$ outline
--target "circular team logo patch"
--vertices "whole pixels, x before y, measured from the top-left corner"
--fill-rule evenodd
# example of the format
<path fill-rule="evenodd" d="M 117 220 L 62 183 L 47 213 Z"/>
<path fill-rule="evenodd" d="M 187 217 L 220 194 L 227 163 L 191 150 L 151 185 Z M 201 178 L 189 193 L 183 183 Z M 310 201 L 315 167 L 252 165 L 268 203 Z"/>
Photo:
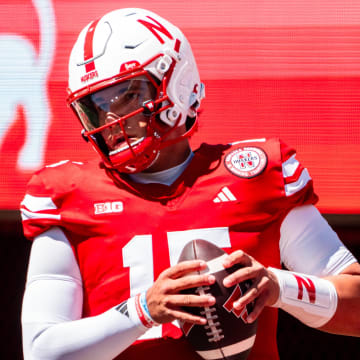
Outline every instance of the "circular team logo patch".
<path fill-rule="evenodd" d="M 228 154 L 225 158 L 224 162 L 227 169 L 232 173 L 240 177 L 245 178 L 251 178 L 256 176 L 260 174 L 266 168 L 267 162 L 267 158 L 266 153 L 262 149 L 255 147 L 242 147 L 234 150 Z"/>

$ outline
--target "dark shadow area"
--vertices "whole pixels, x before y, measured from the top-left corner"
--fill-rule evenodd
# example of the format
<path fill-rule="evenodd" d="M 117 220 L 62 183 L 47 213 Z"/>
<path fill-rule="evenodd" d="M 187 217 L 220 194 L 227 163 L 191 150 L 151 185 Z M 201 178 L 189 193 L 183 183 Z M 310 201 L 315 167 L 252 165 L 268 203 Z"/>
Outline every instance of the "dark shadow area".
<path fill-rule="evenodd" d="M 2 315 L 2 319 L 0 323 L 1 335 L 0 359 L 13 360 L 19 360 L 23 359 L 22 352 L 20 317 L 21 306 L 26 277 L 26 271 L 31 247 L 31 243 L 24 238 L 19 213 L 0 213 L 0 273 L 2 274 L 1 295 L 0 306 Z"/>

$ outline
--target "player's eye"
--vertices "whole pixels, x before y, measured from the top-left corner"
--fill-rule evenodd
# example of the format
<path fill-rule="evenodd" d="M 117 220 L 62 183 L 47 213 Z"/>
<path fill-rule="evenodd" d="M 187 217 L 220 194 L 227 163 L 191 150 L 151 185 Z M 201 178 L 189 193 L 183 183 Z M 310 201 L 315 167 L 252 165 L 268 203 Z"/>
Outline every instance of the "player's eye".
<path fill-rule="evenodd" d="M 140 94 L 136 92 L 128 92 L 127 94 L 126 92 L 125 99 L 127 101 L 132 101 L 137 100 L 140 96 Z"/>

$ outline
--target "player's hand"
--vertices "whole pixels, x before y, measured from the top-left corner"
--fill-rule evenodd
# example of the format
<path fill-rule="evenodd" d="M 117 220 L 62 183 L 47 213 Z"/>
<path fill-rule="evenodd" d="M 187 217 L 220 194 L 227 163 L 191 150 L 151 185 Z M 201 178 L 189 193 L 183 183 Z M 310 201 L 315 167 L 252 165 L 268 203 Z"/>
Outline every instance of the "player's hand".
<path fill-rule="evenodd" d="M 151 316 L 156 323 L 165 323 L 170 322 L 176 319 L 182 321 L 202 325 L 206 324 L 206 319 L 201 317 L 190 314 L 183 310 L 182 307 L 206 307 L 214 305 L 216 299 L 210 295 L 184 294 L 178 293 L 185 289 L 211 285 L 216 281 L 214 275 L 199 275 L 195 272 L 206 269 L 206 262 L 198 260 L 180 262 L 176 265 L 169 268 L 162 272 L 151 288 L 147 291 L 146 298 L 149 311 Z"/>
<path fill-rule="evenodd" d="M 277 301 L 279 294 L 279 285 L 275 275 L 252 257 L 239 249 L 226 257 L 223 264 L 226 269 L 236 264 L 241 264 L 243 267 L 229 275 L 223 280 L 224 286 L 229 287 L 246 280 L 252 280 L 252 286 L 240 298 L 235 301 L 233 305 L 235 309 L 239 310 L 243 308 L 253 300 L 255 304 L 253 311 L 249 315 L 247 319 L 248 324 L 254 322 L 260 314 L 265 306 L 273 305 Z"/>

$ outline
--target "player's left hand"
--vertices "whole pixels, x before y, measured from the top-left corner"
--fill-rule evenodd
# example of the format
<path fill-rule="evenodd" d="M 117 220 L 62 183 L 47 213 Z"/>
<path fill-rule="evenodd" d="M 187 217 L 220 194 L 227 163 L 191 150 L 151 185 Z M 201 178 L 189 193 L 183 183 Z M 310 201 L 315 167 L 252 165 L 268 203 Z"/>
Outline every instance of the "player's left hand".
<path fill-rule="evenodd" d="M 279 294 L 279 285 L 275 275 L 252 257 L 239 249 L 238 251 L 235 251 L 225 258 L 223 264 L 226 269 L 236 264 L 241 264 L 243 267 L 224 278 L 223 282 L 225 287 L 230 287 L 246 280 L 252 280 L 252 286 L 239 299 L 235 300 L 233 305 L 235 309 L 241 309 L 254 300 L 255 305 L 253 310 L 249 315 L 247 319 L 248 324 L 254 322 L 260 314 L 265 306 L 273 305 L 277 301 Z"/>

